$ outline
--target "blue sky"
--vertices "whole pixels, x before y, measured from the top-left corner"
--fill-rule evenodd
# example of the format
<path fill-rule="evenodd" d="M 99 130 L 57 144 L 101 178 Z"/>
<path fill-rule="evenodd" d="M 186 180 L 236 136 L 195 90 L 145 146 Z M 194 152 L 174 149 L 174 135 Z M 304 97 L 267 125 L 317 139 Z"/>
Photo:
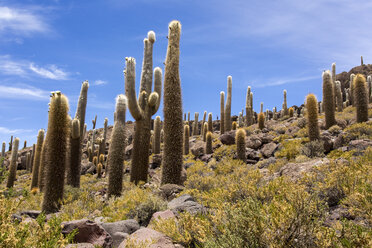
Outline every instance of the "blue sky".
<path fill-rule="evenodd" d="M 156 40 L 154 47 L 154 66 L 164 67 L 167 42 L 167 28 L 170 21 L 176 19 L 182 23 L 180 70 L 183 95 L 183 109 L 192 113 L 207 111 L 219 115 L 219 91 L 226 91 L 227 76 L 232 74 L 233 82 L 232 113 L 237 114 L 244 107 L 246 88 L 250 84 L 254 93 L 254 109 L 258 111 L 260 102 L 264 102 L 264 109 L 280 108 L 282 103 L 282 90 L 288 89 L 288 106 L 303 103 L 306 93 L 313 92 L 321 99 L 321 72 L 331 67 L 331 63 L 336 62 L 338 73 L 360 64 L 360 54 L 367 64 L 372 56 L 372 34 L 369 30 L 372 25 L 372 1 L 358 0 L 285 0 L 281 1 L 271 0 L 262 1 L 240 0 L 221 1 L 165 0 L 139 0 L 133 1 L 121 0 L 68 0 L 50 1 L 44 0 L 0 1 L 0 141 L 9 141 L 10 134 L 21 138 L 21 145 L 24 139 L 35 142 L 38 129 L 47 127 L 47 113 L 50 91 L 60 90 L 69 97 L 71 115 L 75 114 L 78 95 L 82 80 L 90 81 L 86 122 L 90 128 L 94 114 L 98 115 L 97 127 L 101 127 L 106 116 L 109 120 L 109 125 L 113 123 L 115 97 L 124 91 L 123 73 L 125 57 L 134 57 L 137 61 L 137 79 L 139 79 L 143 53 L 143 40 L 150 29 L 156 32 Z M 126 119 L 133 120 L 128 110 Z M 162 116 L 162 106 L 156 114 Z"/>

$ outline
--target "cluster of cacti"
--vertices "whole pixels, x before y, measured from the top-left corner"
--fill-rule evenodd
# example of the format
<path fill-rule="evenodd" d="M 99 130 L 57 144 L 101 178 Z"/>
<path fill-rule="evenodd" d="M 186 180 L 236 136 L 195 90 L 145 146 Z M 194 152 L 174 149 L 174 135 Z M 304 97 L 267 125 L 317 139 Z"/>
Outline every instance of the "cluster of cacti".
<path fill-rule="evenodd" d="M 357 74 L 355 78 L 353 83 L 354 91 L 354 100 L 356 108 L 356 119 L 358 123 L 368 121 L 368 91 L 367 89 L 365 77 L 361 74 Z"/>
<path fill-rule="evenodd" d="M 246 162 L 246 154 L 245 139 L 246 133 L 244 129 L 242 128 L 241 128 L 237 130 L 235 139 L 237 152 L 237 158 L 245 162 Z M 261 112 L 260 114 L 262 114 Z"/>
<path fill-rule="evenodd" d="M 205 153 L 207 154 L 211 154 L 213 153 L 212 142 L 212 132 L 208 131 L 206 134 L 206 140 Z"/>
<path fill-rule="evenodd" d="M 41 160 L 42 148 L 44 140 L 45 131 L 42 129 L 40 129 L 38 133 L 37 139 L 37 143 L 35 148 L 32 172 L 31 189 L 39 187 L 38 186 L 38 179 L 40 163 Z"/>
<path fill-rule="evenodd" d="M 120 196 L 122 191 L 123 167 L 125 152 L 125 144 L 126 140 L 125 129 L 125 124 L 127 104 L 127 99 L 125 95 L 119 95 L 116 100 L 116 121 L 115 121 L 111 136 L 111 142 L 109 147 L 108 160 L 108 165 L 107 163 L 108 171 L 108 197 L 115 196 Z"/>
<path fill-rule="evenodd" d="M 9 172 L 7 183 L 7 188 L 12 188 L 16 179 L 17 162 L 17 158 L 19 142 L 19 138 L 15 138 L 11 152 L 11 159 L 10 163 Z"/>
<path fill-rule="evenodd" d="M 322 76 L 323 78 L 323 101 L 322 101 L 324 109 L 325 115 L 325 125 L 326 129 L 327 129 L 336 124 L 335 115 L 334 97 L 333 94 L 333 85 L 331 79 L 331 75 L 329 70 L 325 71 L 324 71 Z"/>
<path fill-rule="evenodd" d="M 283 115 L 285 116 L 289 115 L 287 104 L 287 91 L 285 90 L 283 90 L 283 99 L 284 97 L 282 107 L 283 111 Z"/>
<path fill-rule="evenodd" d="M 308 94 L 306 98 L 307 119 L 307 121 L 308 134 L 310 141 L 318 140 L 319 138 L 318 116 L 318 104 L 316 96 L 313 94 Z"/>
<path fill-rule="evenodd" d="M 151 129 L 151 118 L 157 111 L 160 105 L 162 86 L 162 70 L 158 67 L 153 70 L 153 45 L 155 41 L 155 33 L 150 31 L 144 41 L 144 55 L 140 83 L 140 90 L 138 100 L 137 98 L 135 88 L 135 58 L 126 58 L 125 79 L 125 87 L 126 95 L 128 98 L 128 107 L 131 114 L 135 120 L 135 131 L 133 145 L 133 151 L 131 165 L 130 181 L 137 184 L 141 181 L 147 182 L 149 157 L 149 151 L 144 147 L 150 147 Z M 154 84 L 154 90 L 152 93 L 152 84 Z M 182 111 L 180 114 L 182 119 Z"/>
<path fill-rule="evenodd" d="M 224 110 L 224 131 L 229 131 L 232 129 L 231 114 L 231 110 L 232 92 L 232 78 L 233 77 L 229 76 L 227 78 L 227 95 L 226 102 Z"/>
<path fill-rule="evenodd" d="M 161 143 L 160 139 L 161 131 L 161 121 L 160 116 L 158 116 L 155 118 L 154 127 L 154 136 L 153 153 L 156 154 L 160 154 Z"/>
<path fill-rule="evenodd" d="M 45 140 L 47 143 L 47 148 L 44 161 L 45 165 L 45 180 L 44 197 L 42 205 L 42 210 L 46 213 L 50 213 L 58 211 L 63 197 L 64 181 L 68 145 L 68 141 L 70 134 L 70 119 L 68 115 L 69 107 L 67 98 L 59 92 L 53 92 L 50 101 L 50 109 L 49 113 L 47 134 Z"/>
<path fill-rule="evenodd" d="M 181 184 L 181 175 L 183 160 L 183 137 L 182 108 L 182 102 L 181 83 L 179 73 L 179 58 L 180 52 L 179 48 L 181 31 L 181 24 L 177 21 L 173 21 L 169 24 L 168 43 L 165 66 L 164 85 L 164 101 L 163 99 L 164 107 L 164 147 L 162 165 L 162 176 L 161 183 L 164 184 L 170 183 L 177 184 Z"/>

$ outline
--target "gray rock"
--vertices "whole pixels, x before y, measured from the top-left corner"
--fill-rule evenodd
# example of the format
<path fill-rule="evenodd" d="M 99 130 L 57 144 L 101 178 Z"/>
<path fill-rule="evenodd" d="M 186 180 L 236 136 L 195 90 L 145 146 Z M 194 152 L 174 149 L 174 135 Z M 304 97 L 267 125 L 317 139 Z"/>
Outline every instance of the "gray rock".
<path fill-rule="evenodd" d="M 179 185 L 173 184 L 164 184 L 159 188 L 160 190 L 160 195 L 165 199 L 169 201 L 170 200 L 174 199 L 176 196 L 178 194 L 184 190 L 184 187 Z"/>
<path fill-rule="evenodd" d="M 368 147 L 372 147 L 372 141 L 370 140 L 353 140 L 349 142 L 348 149 L 350 150 L 354 149 L 358 151 L 362 151 L 367 149 Z"/>
<path fill-rule="evenodd" d="M 96 247 L 92 244 L 88 243 L 79 243 L 75 244 L 69 244 L 65 247 L 68 248 L 94 248 Z"/>
<path fill-rule="evenodd" d="M 23 211 L 22 211 L 19 213 L 22 217 L 22 215 L 26 215 L 34 219 L 35 219 L 40 215 L 41 211 L 35 210 L 25 210 Z"/>
<path fill-rule="evenodd" d="M 130 239 L 130 244 L 136 244 L 142 248 L 175 248 L 175 247 L 171 239 L 163 234 L 159 232 L 149 228 L 141 228 L 134 233 L 132 234 L 120 244 L 119 248 L 125 248 Z"/>
<path fill-rule="evenodd" d="M 272 156 L 273 156 L 273 155 L 276 150 L 278 146 L 278 145 L 272 142 L 267 144 L 266 144 L 262 146 L 261 152 L 264 157 L 268 158 Z"/>
<path fill-rule="evenodd" d="M 253 135 L 249 137 L 248 138 L 248 139 L 246 143 L 246 147 L 253 149 L 259 149 L 257 148 L 261 147 L 262 143 L 261 138 L 257 135 Z"/>
<path fill-rule="evenodd" d="M 235 144 L 235 135 L 236 131 L 234 130 L 227 132 L 221 135 L 220 136 L 219 138 L 222 144 L 227 145 L 231 145 Z"/>
<path fill-rule="evenodd" d="M 196 157 L 198 157 L 204 154 L 205 142 L 198 140 L 200 141 L 195 142 L 195 143 L 191 148 L 191 150 L 190 148 L 192 154 Z"/>
<path fill-rule="evenodd" d="M 192 196 L 186 194 L 174 199 L 168 203 L 168 208 L 174 212 L 175 214 L 181 212 L 188 212 L 192 214 L 203 213 L 205 212 L 205 208 L 200 204 L 196 202 Z"/>
<path fill-rule="evenodd" d="M 130 236 L 130 234 L 121 232 L 117 232 L 112 235 L 113 239 L 113 247 L 119 247 L 122 242 Z"/>
<path fill-rule="evenodd" d="M 135 220 L 133 219 L 129 219 L 127 220 L 120 221 L 109 223 L 102 223 L 101 225 L 111 236 L 115 233 L 119 232 L 126 233 L 130 234 L 138 230 L 140 227 L 139 223 Z"/>
<path fill-rule="evenodd" d="M 250 160 L 254 160 L 258 161 L 260 159 L 260 155 L 259 157 L 260 153 L 259 152 L 255 150 L 250 148 L 246 148 L 246 157 Z"/>

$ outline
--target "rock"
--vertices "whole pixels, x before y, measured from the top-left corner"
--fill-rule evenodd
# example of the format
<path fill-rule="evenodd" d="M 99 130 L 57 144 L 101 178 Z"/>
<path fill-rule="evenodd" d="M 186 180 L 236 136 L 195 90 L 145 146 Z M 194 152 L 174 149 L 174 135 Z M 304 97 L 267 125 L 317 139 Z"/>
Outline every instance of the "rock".
<path fill-rule="evenodd" d="M 337 137 L 334 142 L 334 148 L 337 149 L 345 145 L 345 143 L 346 143 L 344 138 L 344 134 L 341 132 Z"/>
<path fill-rule="evenodd" d="M 81 243 L 88 243 L 92 244 L 96 246 L 101 246 L 105 248 L 107 247 L 111 247 L 113 242 L 112 238 L 109 233 L 105 231 L 105 229 L 96 223 L 90 220 L 86 219 L 80 219 L 82 220 L 77 220 L 65 222 L 62 223 L 63 228 L 62 229 L 62 234 L 66 235 L 70 233 L 77 228 L 78 233 L 74 236 L 74 242 Z"/>
<path fill-rule="evenodd" d="M 235 135 L 236 131 L 234 130 L 227 132 L 221 135 L 219 138 L 222 144 L 227 145 L 231 145 L 235 144 Z"/>
<path fill-rule="evenodd" d="M 272 157 L 272 156 L 277 148 L 278 146 L 278 145 L 272 142 L 264 145 L 263 146 L 261 150 L 262 155 L 267 158 Z"/>
<path fill-rule="evenodd" d="M 348 146 L 348 150 L 350 150 L 354 149 L 358 151 L 362 151 L 367 149 L 367 148 L 372 146 L 372 141 L 370 140 L 353 140 L 349 142 Z"/>
<path fill-rule="evenodd" d="M 349 212 L 346 208 L 339 206 L 338 206 L 334 208 L 331 208 L 329 215 L 327 217 L 324 222 L 325 226 L 330 227 L 331 227 L 335 224 L 340 220 L 345 218 L 351 220 L 349 219 L 353 219 L 353 215 L 352 217 Z"/>
<path fill-rule="evenodd" d="M 280 176 L 285 175 L 292 179 L 292 180 L 296 181 L 301 178 L 303 173 L 306 173 L 311 171 L 313 167 L 316 167 L 324 164 L 329 162 L 330 161 L 326 158 L 320 159 L 322 158 L 318 158 L 316 159 L 301 163 L 289 163 L 280 168 L 279 172 L 277 174 Z"/>
<path fill-rule="evenodd" d="M 131 244 L 137 245 L 138 247 L 145 248 L 175 248 L 175 247 L 171 239 L 163 234 L 159 232 L 149 228 L 143 228 L 136 231 L 136 232 L 132 234 L 125 240 L 120 244 L 119 248 L 125 248 L 128 243 Z"/>
<path fill-rule="evenodd" d="M 260 159 L 260 155 L 259 157 L 260 153 L 259 152 L 255 150 L 250 148 L 246 148 L 246 157 L 250 160 L 254 160 L 258 161 Z"/>
<path fill-rule="evenodd" d="M 253 135 L 249 137 L 248 138 L 248 139 L 246 143 L 246 147 L 253 149 L 259 149 L 257 148 L 261 147 L 262 143 L 261 138 L 257 135 Z"/>
<path fill-rule="evenodd" d="M 266 168 L 270 166 L 268 165 L 270 165 L 276 162 L 276 158 L 275 157 L 271 157 L 269 158 L 259 162 L 258 167 L 260 169 Z"/>
<path fill-rule="evenodd" d="M 20 162 L 17 167 L 17 170 L 25 170 L 26 168 L 26 156 L 21 156 L 20 158 Z"/>
<path fill-rule="evenodd" d="M 86 174 L 92 174 L 92 175 L 96 173 L 96 166 L 92 163 L 90 161 L 89 166 L 91 166 L 87 169 Z"/>
<path fill-rule="evenodd" d="M 259 134 L 258 135 L 258 136 L 260 139 L 262 143 L 263 144 L 267 144 L 273 141 L 274 137 L 274 136 L 267 133 L 261 133 Z"/>
<path fill-rule="evenodd" d="M 324 143 L 324 152 L 327 153 L 328 153 L 334 149 L 334 144 L 331 134 L 327 131 L 326 131 L 322 133 L 321 138 L 321 139 Z"/>
<path fill-rule="evenodd" d="M 204 154 L 205 142 L 198 140 L 200 141 L 196 141 L 194 145 L 190 148 L 192 154 L 196 157 L 198 157 Z"/>
<path fill-rule="evenodd" d="M 119 247 L 122 242 L 130 236 L 130 234 L 121 232 L 117 232 L 112 235 L 113 239 L 113 247 Z"/>
<path fill-rule="evenodd" d="M 75 244 L 69 244 L 65 247 L 68 248 L 94 248 L 96 247 L 92 244 L 88 243 L 79 243 Z"/>
<path fill-rule="evenodd" d="M 155 169 L 161 166 L 162 159 L 162 155 L 160 154 L 155 154 L 152 156 L 152 160 L 150 164 L 150 169 Z"/>
<path fill-rule="evenodd" d="M 184 187 L 179 185 L 173 184 L 164 184 L 159 188 L 160 190 L 160 195 L 165 199 L 168 201 L 174 199 L 176 196 L 178 194 L 184 190 Z"/>
<path fill-rule="evenodd" d="M 107 232 L 112 236 L 116 233 L 118 232 L 131 234 L 139 229 L 140 227 L 139 223 L 136 220 L 132 219 L 127 219 L 129 220 L 125 220 L 109 223 L 102 223 L 101 225 L 104 229 Z"/>
<path fill-rule="evenodd" d="M 125 151 L 125 160 L 127 160 L 131 158 L 133 148 L 133 144 L 129 144 L 131 145 L 126 146 Z"/>
<path fill-rule="evenodd" d="M 188 212 L 192 214 L 202 213 L 205 212 L 205 208 L 200 204 L 196 202 L 192 196 L 186 194 L 174 199 L 168 203 L 168 208 L 174 212 L 176 214 L 180 212 Z"/>
<path fill-rule="evenodd" d="M 19 213 L 21 216 L 24 215 L 28 216 L 34 219 L 35 219 L 40 215 L 41 211 L 35 210 L 25 210 L 23 211 L 22 211 Z"/>
<path fill-rule="evenodd" d="M 292 136 L 300 130 L 301 129 L 297 126 L 289 126 L 286 131 L 285 134 Z"/>
<path fill-rule="evenodd" d="M 155 220 L 156 221 L 161 219 L 165 220 L 166 219 L 175 219 L 176 217 L 174 213 L 170 210 L 168 209 L 164 211 L 159 211 L 153 214 L 149 224 L 148 227 L 151 227 Z"/>
<path fill-rule="evenodd" d="M 201 156 L 200 159 L 202 161 L 208 163 L 213 156 L 213 154 L 205 154 Z"/>

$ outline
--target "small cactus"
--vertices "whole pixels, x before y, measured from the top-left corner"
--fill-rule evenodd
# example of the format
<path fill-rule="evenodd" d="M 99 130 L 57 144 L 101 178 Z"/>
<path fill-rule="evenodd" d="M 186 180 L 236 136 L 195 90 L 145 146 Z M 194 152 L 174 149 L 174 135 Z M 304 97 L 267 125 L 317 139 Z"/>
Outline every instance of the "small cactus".
<path fill-rule="evenodd" d="M 208 116 L 208 131 L 212 132 L 213 134 L 213 124 L 212 117 L 212 113 L 209 113 Z"/>
<path fill-rule="evenodd" d="M 37 141 L 36 148 L 35 146 L 33 165 L 32 171 L 31 190 L 38 187 L 38 179 L 40 163 L 41 158 L 42 148 L 44 140 L 44 136 L 45 132 L 42 128 L 38 132 Z"/>
<path fill-rule="evenodd" d="M 237 158 L 245 162 L 246 162 L 246 154 L 245 139 L 246 133 L 244 129 L 242 128 L 241 128 L 237 130 L 235 139 L 236 143 L 237 154 Z"/>
<path fill-rule="evenodd" d="M 333 85 L 331 79 L 331 75 L 329 70 L 323 72 L 323 76 L 322 74 L 323 80 L 323 105 L 325 113 L 325 125 L 326 129 L 327 129 L 336 124 L 335 115 L 334 97 L 333 94 Z"/>
<path fill-rule="evenodd" d="M 224 122 L 225 118 L 225 113 L 224 115 L 225 111 L 224 107 L 225 95 L 225 94 L 222 90 L 220 93 L 220 117 L 221 115 L 220 124 L 220 132 L 222 135 L 225 131 L 225 120 Z"/>
<path fill-rule="evenodd" d="M 19 138 L 15 138 L 15 141 L 14 139 L 11 155 L 11 159 L 10 163 L 9 172 L 7 183 L 7 188 L 11 188 L 14 186 L 14 182 L 16 179 L 17 162 L 17 158 L 19 142 Z"/>
<path fill-rule="evenodd" d="M 115 196 L 120 196 L 122 191 L 123 171 L 123 165 L 125 153 L 125 138 L 126 140 L 125 131 L 125 124 L 127 104 L 127 100 L 126 96 L 121 94 L 117 97 L 116 102 L 116 121 L 115 121 L 111 136 L 111 141 L 109 149 L 108 160 L 108 164 L 107 166 L 109 171 L 108 173 L 109 177 L 108 182 L 108 197 Z"/>
<path fill-rule="evenodd" d="M 160 154 L 161 143 L 160 141 L 161 125 L 161 121 L 160 116 L 158 116 L 155 118 L 154 127 L 154 154 Z"/>
<path fill-rule="evenodd" d="M 232 124 L 232 130 L 236 130 L 237 128 L 237 122 L 234 121 Z"/>
<path fill-rule="evenodd" d="M 190 137 L 189 132 L 190 132 L 189 128 L 189 125 L 184 125 L 184 148 L 183 146 L 184 150 L 184 155 L 188 155 L 189 153 L 189 135 Z"/>
<path fill-rule="evenodd" d="M 226 131 L 230 131 L 232 127 L 231 118 L 231 110 L 232 92 L 232 78 L 233 77 L 229 76 L 227 78 L 227 96 L 226 101 L 224 115 L 225 113 L 224 122 L 224 130 Z"/>
<path fill-rule="evenodd" d="M 294 116 L 294 110 L 291 106 L 288 111 L 289 112 L 289 116 L 290 118 Z"/>
<path fill-rule="evenodd" d="M 316 96 L 313 94 L 308 94 L 306 98 L 307 119 L 307 123 L 308 127 L 307 128 L 310 141 L 318 140 L 320 136 L 319 134 L 318 119 L 318 111 L 317 107 L 318 105 Z"/>
<path fill-rule="evenodd" d="M 285 89 L 283 92 L 284 101 L 283 99 L 283 105 L 282 107 L 284 116 L 290 115 L 289 114 L 287 106 L 287 92 Z"/>
<path fill-rule="evenodd" d="M 99 159 L 99 164 L 100 162 L 103 166 L 104 163 L 104 159 L 106 157 L 102 154 L 100 154 Z"/>
<path fill-rule="evenodd" d="M 101 178 L 102 173 L 102 169 L 103 165 L 100 163 L 98 163 L 97 168 L 97 177 L 98 179 Z"/>
<path fill-rule="evenodd" d="M 202 122 L 201 129 L 201 134 L 205 133 L 203 132 L 204 124 L 206 121 L 207 111 L 204 111 L 203 116 L 203 118 L 201 124 Z"/>
<path fill-rule="evenodd" d="M 206 140 L 205 153 L 207 154 L 211 154 L 213 153 L 212 142 L 212 134 L 209 130 L 206 135 Z"/>
<path fill-rule="evenodd" d="M 353 81 L 354 83 L 355 74 L 351 74 L 350 76 L 350 80 L 349 82 L 350 86 L 349 91 L 350 89 L 349 100 L 350 105 L 355 106 L 354 103 L 354 85 Z"/>
<path fill-rule="evenodd" d="M 204 126 L 203 139 L 204 143 L 206 140 L 206 135 L 208 131 L 208 124 L 205 122 L 203 126 Z"/>
<path fill-rule="evenodd" d="M 265 126 L 265 117 L 263 113 L 262 112 L 258 114 L 258 126 L 261 131 Z"/>
<path fill-rule="evenodd" d="M 368 94 L 366 85 L 366 81 L 365 77 L 361 74 L 357 74 L 355 78 L 353 83 L 354 91 L 354 100 L 356 108 L 356 118 L 358 123 L 364 122 L 368 121 Z"/>

